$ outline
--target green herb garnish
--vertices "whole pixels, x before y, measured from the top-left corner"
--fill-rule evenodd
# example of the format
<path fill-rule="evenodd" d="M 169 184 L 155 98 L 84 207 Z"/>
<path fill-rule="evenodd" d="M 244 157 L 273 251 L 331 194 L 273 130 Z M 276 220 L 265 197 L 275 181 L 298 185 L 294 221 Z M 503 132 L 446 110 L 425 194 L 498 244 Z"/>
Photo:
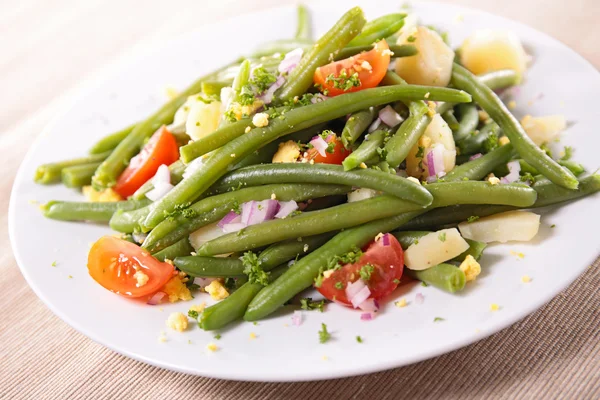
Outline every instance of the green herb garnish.
<path fill-rule="evenodd" d="M 327 327 L 325 323 L 322 323 L 322 327 L 320 331 L 318 332 L 319 336 L 319 342 L 323 344 L 330 340 L 331 336 L 327 329 Z"/>

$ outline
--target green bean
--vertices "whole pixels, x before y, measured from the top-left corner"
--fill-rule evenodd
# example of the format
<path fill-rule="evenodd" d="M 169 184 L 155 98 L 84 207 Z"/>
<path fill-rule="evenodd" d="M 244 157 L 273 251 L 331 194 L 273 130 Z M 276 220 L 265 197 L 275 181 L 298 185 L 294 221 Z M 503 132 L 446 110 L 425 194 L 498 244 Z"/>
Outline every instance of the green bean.
<path fill-rule="evenodd" d="M 221 126 L 215 131 L 199 140 L 193 142 L 181 147 L 180 150 L 181 160 L 185 163 L 189 163 L 195 159 L 212 151 L 221 147 L 235 139 L 244 135 L 247 127 L 252 129 L 256 127 L 250 118 L 243 118 L 243 119 Z M 285 109 L 280 107 L 267 112 L 270 116 L 274 113 L 280 113 Z"/>
<path fill-rule="evenodd" d="M 296 31 L 295 38 L 301 40 L 312 40 L 312 30 L 310 14 L 307 8 L 303 5 L 297 5 L 297 27 Z"/>
<path fill-rule="evenodd" d="M 202 313 L 199 319 L 199 327 L 205 330 L 214 330 L 219 329 L 230 323 L 243 317 L 248 305 L 254 297 L 264 286 L 258 283 L 253 283 L 247 282 L 225 299 L 205 309 Z M 274 269 L 270 274 L 270 280 L 273 281 L 280 277 L 288 268 L 286 263 Z"/>
<path fill-rule="evenodd" d="M 109 222 L 109 226 L 114 230 L 118 232 L 125 233 L 132 233 L 135 231 L 142 231 L 141 224 L 147 215 L 149 211 L 149 205 L 144 207 L 137 209 L 129 211 L 118 211 L 113 214 Z"/>
<path fill-rule="evenodd" d="M 41 184 L 49 184 L 56 183 L 61 181 L 62 170 L 66 168 L 76 166 L 93 163 L 101 162 L 107 158 L 110 154 L 110 150 L 99 154 L 93 154 L 88 156 L 41 165 L 35 170 L 34 181 Z"/>
<path fill-rule="evenodd" d="M 218 150 L 196 171 L 184 181 L 179 184 L 164 197 L 153 204 L 149 214 L 144 222 L 145 228 L 152 228 L 164 219 L 164 214 L 172 211 L 177 205 L 192 201 L 199 196 L 219 178 L 224 174 L 236 158 L 241 158 L 280 137 L 345 115 L 369 107 L 401 100 L 423 100 L 427 94 L 431 100 L 448 100 L 452 98 L 454 102 L 461 102 L 470 101 L 470 96 L 463 92 L 456 91 L 452 89 L 407 85 L 366 89 L 359 92 L 340 95 L 324 101 L 291 110 L 286 113 L 283 119 L 272 119 L 266 128 L 256 128 L 226 144 Z"/>
<path fill-rule="evenodd" d="M 423 206 L 429 205 L 432 200 L 430 193 L 421 185 L 404 178 L 372 169 L 360 169 L 345 172 L 342 166 L 326 164 L 291 163 L 279 163 L 252 166 L 238 169 L 229 173 L 213 186 L 212 191 L 222 193 L 236 187 L 253 186 L 278 183 L 305 183 L 338 184 L 367 188 L 381 191 Z"/>
<path fill-rule="evenodd" d="M 272 268 L 272 267 L 294 259 L 307 254 L 318 248 L 332 238 L 337 232 L 333 231 L 317 235 L 294 238 L 289 240 L 285 240 L 271 245 L 261 252 L 258 257 L 259 264 L 264 268 Z"/>
<path fill-rule="evenodd" d="M 65 221 L 83 221 L 108 222 L 114 213 L 120 210 L 127 211 L 134 210 L 149 204 L 149 200 L 145 200 L 137 201 L 129 200 L 118 202 L 79 202 L 57 201 L 51 201 L 40 207 L 47 218 Z"/>
<path fill-rule="evenodd" d="M 456 107 L 457 114 L 457 118 L 459 122 L 459 126 L 457 130 L 453 132 L 455 142 L 458 142 L 467 137 L 477 128 L 479 121 L 479 115 L 476 106 L 472 103 L 467 104 L 461 104 Z"/>
<path fill-rule="evenodd" d="M 207 81 L 201 83 L 201 91 L 205 94 L 211 96 L 220 96 L 221 90 L 225 87 L 231 86 L 232 82 L 228 81 Z"/>
<path fill-rule="evenodd" d="M 180 182 L 183 178 L 183 174 L 186 168 L 186 166 L 180 159 L 171 164 L 169 167 L 171 183 L 175 185 Z M 143 184 L 133 195 L 133 199 L 139 200 L 140 199 L 145 198 L 145 194 L 154 188 L 152 181 L 152 178 Z"/>
<path fill-rule="evenodd" d="M 515 207 L 500 205 L 455 205 L 433 210 L 415 218 L 401 228 L 408 230 L 417 230 L 430 229 L 445 226 L 451 226 L 466 220 L 472 216 L 483 217 L 503 212 L 518 209 Z M 534 204 L 530 208 L 535 208 L 558 204 L 564 202 L 576 200 L 600 191 L 600 175 L 596 174 L 581 179 L 577 190 L 566 189 L 551 182 L 545 178 L 538 181 L 532 187 L 537 193 L 537 198 Z"/>
<path fill-rule="evenodd" d="M 277 97 L 283 101 L 289 100 L 306 92 L 313 84 L 313 76 L 316 69 L 321 66 L 329 62 L 330 55 L 336 53 L 347 45 L 361 30 L 366 22 L 362 11 L 359 7 L 355 7 L 344 14 L 328 32 L 319 39 L 311 49 L 306 52 L 298 65 L 290 74 L 285 84 L 278 90 Z"/>
<path fill-rule="evenodd" d="M 411 277 L 448 292 L 453 293 L 457 292 L 463 289 L 466 283 L 466 278 L 465 274 L 462 270 L 451 264 L 442 263 L 423 270 L 416 271 L 406 268 L 404 271 Z"/>
<path fill-rule="evenodd" d="M 329 263 L 334 256 L 338 256 L 349 251 L 354 247 L 361 248 L 375 237 L 378 233 L 392 231 L 396 229 L 425 212 L 420 210 L 400 214 L 392 217 L 376 220 L 357 227 L 344 230 L 318 249 L 296 263 L 279 279 L 264 289 L 253 299 L 244 315 L 244 319 L 252 321 L 267 316 L 298 293 L 311 285 L 319 273 L 319 269 Z M 472 197 L 482 195 L 471 190 L 460 190 L 468 184 L 471 188 L 483 182 L 460 182 L 465 186 L 455 186 L 452 192 L 457 191 L 456 196 L 463 192 L 464 202 L 485 201 L 489 202 L 497 196 L 489 194 L 478 200 Z M 510 191 L 514 190 L 525 198 L 530 196 L 527 190 L 519 186 L 515 185 Z M 436 187 L 441 184 L 430 184 L 428 188 Z M 507 198 L 515 196 L 504 193 L 503 197 Z M 439 186 L 442 190 L 451 186 Z M 443 204 L 441 200 L 435 203 Z M 493 185 L 497 188 L 503 186 Z"/>
<path fill-rule="evenodd" d="M 242 262 L 239 258 L 225 257 L 215 257 L 189 256 L 185 256 L 174 258 L 174 265 L 179 269 L 189 275 L 195 277 L 235 277 L 244 275 L 244 266 Z"/>
<path fill-rule="evenodd" d="M 285 239 L 348 228 L 382 218 L 392 217 L 400 213 L 420 210 L 420 206 L 389 196 L 380 196 L 352 203 L 344 204 L 319 211 L 307 212 L 290 218 L 268 221 L 247 227 L 238 232 L 224 235 L 203 244 L 197 251 L 200 255 L 213 255 L 246 250 L 262 246 Z M 525 206 L 533 204 L 536 198 L 536 192 L 525 185 L 491 185 L 485 182 L 470 182 L 439 183 L 427 185 L 434 197 L 432 207 L 441 207 L 452 204 L 463 203 L 477 203 L 481 202 Z"/>
<path fill-rule="evenodd" d="M 475 102 L 497 123 L 521 157 L 527 161 L 545 176 L 553 182 L 570 189 L 576 189 L 578 184 L 576 177 L 568 170 L 562 167 L 531 141 L 520 124 L 494 92 L 479 81 L 476 77 L 463 67 L 455 64 L 452 75 L 452 82 L 455 87 L 469 91 L 473 96 Z"/>
<path fill-rule="evenodd" d="M 241 63 L 238 73 L 234 79 L 232 84 L 232 88 L 234 92 L 233 102 L 239 102 L 241 93 L 244 86 L 247 84 L 250 77 L 250 73 L 251 65 L 250 61 L 247 59 Z"/>
<path fill-rule="evenodd" d="M 456 131 L 460 126 L 460 124 L 456 118 L 454 114 L 454 109 L 450 109 L 441 114 L 441 115 L 444 120 L 452 131 Z"/>
<path fill-rule="evenodd" d="M 78 165 L 70 167 L 64 168 L 61 173 L 62 181 L 65 186 L 71 188 L 79 188 L 83 186 L 90 185 L 92 176 L 97 168 L 100 164 L 100 162 L 96 162 L 98 163 L 93 163 Z"/>
<path fill-rule="evenodd" d="M 396 168 L 403 162 L 410 151 L 418 141 L 425 131 L 432 118 L 428 107 L 424 102 L 414 101 L 409 104 L 410 115 L 400 126 L 396 132 L 385 145 L 386 155 L 386 160 L 392 168 Z"/>
<path fill-rule="evenodd" d="M 585 168 L 580 164 L 572 161 L 566 160 L 558 160 L 557 162 L 562 166 L 570 170 L 575 176 L 579 176 L 585 172 Z M 526 161 L 522 159 L 518 159 L 520 166 L 520 171 L 522 175 L 528 173 L 535 176 L 540 174 L 537 170 Z M 509 173 L 508 167 L 505 163 L 504 165 L 500 165 L 493 171 L 496 176 L 503 176 Z"/>
<path fill-rule="evenodd" d="M 407 14 L 399 13 L 382 16 L 366 23 L 363 28 L 360 34 L 353 39 L 348 44 L 348 46 L 359 46 L 370 45 L 379 40 L 384 39 L 400 30 L 404 25 L 404 19 Z"/>
<path fill-rule="evenodd" d="M 487 73 L 477 76 L 480 82 L 485 85 L 492 90 L 498 90 L 517 85 L 520 83 L 520 78 L 518 74 L 514 70 L 510 69 L 500 70 Z"/>
<path fill-rule="evenodd" d="M 411 245 L 417 242 L 422 237 L 430 233 L 430 231 L 400 231 L 391 233 L 397 238 L 401 245 L 404 250 L 405 250 Z M 469 239 L 464 240 L 469 244 L 469 248 L 459 255 L 452 259 L 452 261 L 462 261 L 469 255 L 473 256 L 477 260 L 479 260 L 484 250 L 487 245 L 485 243 L 476 241 Z"/>
<path fill-rule="evenodd" d="M 465 178 L 472 180 L 479 180 L 484 178 L 492 171 L 499 166 L 505 164 L 511 159 L 514 154 L 513 146 L 509 143 L 499 147 L 480 157 L 462 164 L 453 168 L 450 172 L 443 177 L 443 180 L 449 182 L 462 180 Z"/>
<path fill-rule="evenodd" d="M 341 138 L 342 142 L 348 150 L 354 142 L 364 133 L 374 120 L 378 114 L 380 107 L 369 107 L 368 109 L 359 111 L 352 114 L 348 119 L 342 131 Z"/>
<path fill-rule="evenodd" d="M 217 221 L 238 205 L 248 201 L 269 199 L 274 194 L 279 201 L 287 201 L 291 200 L 300 201 L 336 194 L 347 193 L 351 188 L 338 185 L 277 184 L 275 184 L 243 189 L 206 198 L 201 200 L 189 207 L 188 216 L 178 215 L 163 221 L 152 230 L 144 242 L 142 246 L 152 252 L 159 250 L 187 236 L 201 227 Z M 115 228 L 111 220 L 111 227 Z"/>
<path fill-rule="evenodd" d="M 583 165 L 573 161 L 567 160 L 558 160 L 559 165 L 560 165 L 566 168 L 572 172 L 575 176 L 579 176 L 585 172 L 585 167 L 584 169 Z"/>
<path fill-rule="evenodd" d="M 367 135 L 357 149 L 352 152 L 348 157 L 346 157 L 342 163 L 345 171 L 351 170 L 357 168 L 362 163 L 378 155 L 378 149 L 381 149 L 385 139 L 389 134 L 389 130 L 384 129 L 380 130 L 377 130 Z"/>
<path fill-rule="evenodd" d="M 388 43 L 391 52 L 394 53 L 390 56 L 394 58 L 414 56 L 418 53 L 417 47 L 411 45 L 396 45 Z M 340 51 L 334 56 L 334 60 L 341 60 L 373 49 L 373 43 L 369 44 L 370 45 L 360 46 L 346 47 Z"/>
<path fill-rule="evenodd" d="M 483 148 L 484 142 L 488 139 L 490 135 L 494 135 L 498 136 L 500 133 L 500 128 L 496 123 L 492 122 L 484 126 L 479 131 L 475 130 L 465 137 L 457 142 L 456 145 L 460 150 L 460 155 L 472 155 L 478 153 L 484 153 Z"/>
<path fill-rule="evenodd" d="M 133 130 L 136 125 L 137 124 L 133 124 L 121 130 L 107 136 L 103 138 L 98 141 L 90 148 L 89 153 L 92 154 L 99 154 L 107 152 L 112 150 Z"/>
<path fill-rule="evenodd" d="M 217 75 L 219 71 L 217 71 L 200 78 L 197 80 L 145 120 L 138 123 L 126 137 L 122 140 L 119 143 L 108 157 L 97 170 L 92 180 L 92 184 L 98 188 L 105 188 L 114 186 L 118 176 L 125 168 L 128 162 L 134 155 L 138 153 L 143 146 L 145 141 L 161 126 L 172 122 L 174 115 L 178 108 L 186 102 L 188 96 L 195 94 L 201 91 L 201 82 L 213 79 Z"/>
<path fill-rule="evenodd" d="M 161 261 L 170 260 L 174 260 L 180 257 L 188 255 L 194 250 L 189 241 L 188 238 L 184 238 L 172 245 L 152 255 L 156 258 Z"/>

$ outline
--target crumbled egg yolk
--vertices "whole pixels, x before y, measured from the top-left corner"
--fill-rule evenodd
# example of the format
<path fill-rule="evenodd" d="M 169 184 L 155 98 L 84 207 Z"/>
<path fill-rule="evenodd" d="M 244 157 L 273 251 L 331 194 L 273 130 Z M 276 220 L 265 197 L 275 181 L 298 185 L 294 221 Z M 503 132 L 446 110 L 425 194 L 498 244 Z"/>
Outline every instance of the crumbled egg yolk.
<path fill-rule="evenodd" d="M 168 327 L 179 332 L 182 332 L 187 329 L 188 325 L 188 319 L 183 313 L 179 312 L 173 312 L 167 319 L 166 323 Z"/>
<path fill-rule="evenodd" d="M 406 179 L 410 181 L 419 185 L 421 185 L 421 183 L 417 178 L 413 177 L 407 177 Z"/>
<path fill-rule="evenodd" d="M 199 313 L 203 312 L 206 307 L 206 303 L 204 302 L 201 303 L 197 305 L 193 305 L 188 309 L 191 311 L 195 311 L 198 313 Z"/>
<path fill-rule="evenodd" d="M 207 286 L 204 289 L 211 297 L 212 298 L 216 300 L 221 300 L 227 298 L 229 295 L 229 293 L 219 280 L 214 280 Z"/>
<path fill-rule="evenodd" d="M 149 277 L 145 273 L 140 270 L 137 270 L 133 276 L 136 280 L 136 287 L 141 287 L 145 285 L 149 281 Z"/>
<path fill-rule="evenodd" d="M 323 272 L 323 277 L 326 279 L 330 277 L 333 273 L 335 271 L 331 270 L 328 270 Z"/>
<path fill-rule="evenodd" d="M 494 303 L 493 302 L 490 306 L 490 310 L 493 311 L 497 311 L 501 308 L 500 307 L 498 304 Z"/>
<path fill-rule="evenodd" d="M 257 337 L 257 335 L 253 332 L 251 332 L 249 336 L 250 339 L 256 339 Z"/>
<path fill-rule="evenodd" d="M 193 299 L 191 293 L 185 283 L 188 279 L 184 273 L 181 272 L 177 275 L 176 275 L 169 280 L 161 290 L 167 294 L 171 303 L 176 302 L 179 300 L 186 301 Z"/>
<path fill-rule="evenodd" d="M 361 67 L 362 68 L 368 71 L 372 71 L 372 66 L 368 61 L 364 60 L 360 65 Z"/>
<path fill-rule="evenodd" d="M 516 101 L 512 100 L 510 102 L 509 100 L 508 107 L 511 111 L 512 110 L 516 109 L 517 105 Z"/>
<path fill-rule="evenodd" d="M 407 302 L 405 298 L 400 299 L 402 300 L 397 301 L 394 303 L 396 307 L 401 308 L 406 307 L 408 303 Z"/>
<path fill-rule="evenodd" d="M 482 121 L 484 122 L 490 119 L 490 117 L 488 113 L 482 110 L 479 110 L 478 113 L 480 121 Z"/>
<path fill-rule="evenodd" d="M 121 201 L 124 199 L 120 195 L 111 188 L 105 189 L 101 191 L 97 191 L 91 186 L 84 186 L 82 189 L 83 194 L 89 202 L 114 202 Z"/>
<path fill-rule="evenodd" d="M 430 137 L 426 136 L 421 136 L 421 137 L 418 141 L 418 145 L 422 147 L 427 148 L 431 147 L 432 141 Z"/>
<path fill-rule="evenodd" d="M 249 126 L 248 125 L 245 129 L 245 133 L 247 133 L 251 131 L 251 127 Z"/>
<path fill-rule="evenodd" d="M 531 278 L 527 275 L 523 275 L 525 276 L 522 276 L 521 280 L 523 283 L 527 283 L 531 282 Z"/>
<path fill-rule="evenodd" d="M 499 138 L 498 143 L 502 146 L 507 144 L 510 143 L 510 139 L 508 137 L 504 136 L 503 136 Z"/>
<path fill-rule="evenodd" d="M 477 276 L 481 273 L 481 267 L 479 263 L 475 260 L 473 256 L 467 255 L 464 261 L 460 264 L 459 269 L 465 273 L 466 280 L 467 282 L 475 280 Z"/>
<path fill-rule="evenodd" d="M 272 162 L 274 163 L 278 163 L 295 162 L 301 154 L 299 144 L 292 140 L 290 140 L 280 144 L 277 151 L 273 157 Z"/>
<path fill-rule="evenodd" d="M 161 331 L 159 337 L 158 336 L 158 341 L 161 343 L 163 343 L 167 341 L 167 336 L 166 338 L 165 332 Z"/>
<path fill-rule="evenodd" d="M 360 168 L 365 169 L 367 168 L 367 165 L 363 162 L 362 161 L 359 165 Z"/>
<path fill-rule="evenodd" d="M 218 350 L 219 349 L 217 345 L 214 343 L 210 343 L 207 345 L 207 349 L 212 352 L 214 352 Z"/>
<path fill-rule="evenodd" d="M 517 252 L 512 250 L 511 249 L 510 254 L 519 258 L 519 259 L 523 259 L 525 257 L 524 253 L 520 252 Z"/>
<path fill-rule="evenodd" d="M 489 176 L 487 179 L 488 182 L 492 185 L 498 185 L 500 183 L 500 179 L 494 176 Z"/>
<path fill-rule="evenodd" d="M 269 115 L 266 113 L 258 113 L 254 115 L 252 119 L 252 123 L 257 127 L 264 127 L 268 125 L 269 123 Z"/>

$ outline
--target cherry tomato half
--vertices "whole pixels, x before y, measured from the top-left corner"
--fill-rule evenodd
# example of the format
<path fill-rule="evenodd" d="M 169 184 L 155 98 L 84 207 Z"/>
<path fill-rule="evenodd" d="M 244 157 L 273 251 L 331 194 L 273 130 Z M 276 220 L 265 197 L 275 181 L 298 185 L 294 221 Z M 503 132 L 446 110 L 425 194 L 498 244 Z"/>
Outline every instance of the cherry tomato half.
<path fill-rule="evenodd" d="M 147 181 L 155 175 L 160 165 L 164 164 L 169 165 L 174 162 L 179 158 L 178 148 L 175 137 L 167 130 L 165 126 L 161 126 L 153 135 L 138 155 L 132 158 L 128 166 L 119 177 L 114 189 L 121 197 L 126 198 L 130 196 Z"/>
<path fill-rule="evenodd" d="M 361 278 L 360 271 L 363 267 L 368 264 L 372 266 L 373 270 L 369 278 L 365 283 L 369 288 L 371 293 L 370 298 L 377 300 L 382 298 L 393 292 L 396 288 L 402 275 L 404 263 L 403 258 L 403 251 L 399 242 L 393 235 L 388 234 L 387 239 L 390 245 L 383 246 L 383 239 L 371 242 L 368 246 L 366 250 L 357 262 L 353 264 L 346 264 L 341 268 L 336 270 L 329 276 L 323 279 L 321 286 L 317 288 L 320 293 L 328 299 L 342 304 L 351 306 L 351 302 L 348 299 L 345 290 L 348 283 L 352 283 Z"/>
<path fill-rule="evenodd" d="M 340 139 L 336 135 L 332 134 L 325 139 L 328 144 L 333 143 L 330 147 L 332 149 L 325 152 L 325 156 L 322 156 L 317 150 L 313 148 L 308 150 L 308 154 L 307 158 L 310 160 L 314 160 L 315 163 L 336 164 L 341 165 L 344 160 L 351 152 L 344 147 Z"/>
<path fill-rule="evenodd" d="M 374 49 L 348 58 L 325 65 L 316 69 L 313 79 L 315 83 L 326 96 L 335 96 L 346 93 L 358 91 L 363 89 L 376 87 L 380 83 L 387 71 L 390 61 L 390 57 L 391 53 L 388 45 L 384 39 L 375 44 Z"/>
<path fill-rule="evenodd" d="M 110 236 L 104 236 L 95 243 L 90 250 L 88 257 L 88 270 L 93 279 L 105 288 L 118 294 L 130 297 L 141 297 L 153 294 L 165 285 L 174 274 L 174 267 L 170 264 L 158 261 L 147 252 L 136 245 L 127 241 Z"/>

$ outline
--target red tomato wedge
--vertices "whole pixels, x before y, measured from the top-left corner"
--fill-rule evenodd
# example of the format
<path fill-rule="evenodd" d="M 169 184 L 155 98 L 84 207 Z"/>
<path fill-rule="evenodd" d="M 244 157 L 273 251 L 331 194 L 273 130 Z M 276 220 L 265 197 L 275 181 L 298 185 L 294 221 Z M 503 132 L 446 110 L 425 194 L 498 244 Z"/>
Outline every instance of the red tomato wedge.
<path fill-rule="evenodd" d="M 147 252 L 136 245 L 127 241 L 110 236 L 104 236 L 93 245 L 88 256 L 88 270 L 93 279 L 106 289 L 121 295 L 129 297 L 141 297 L 154 294 L 167 283 L 175 273 L 173 265 L 158 261 Z"/>
<path fill-rule="evenodd" d="M 336 135 L 332 134 L 326 138 L 326 143 L 333 143 L 333 147 L 331 152 L 327 151 L 325 152 L 325 156 L 323 156 L 314 148 L 308 150 L 308 154 L 307 158 L 310 160 L 314 160 L 315 163 L 336 164 L 341 165 L 344 160 L 351 152 L 344 147 L 340 139 Z"/>
<path fill-rule="evenodd" d="M 169 165 L 174 162 L 179 158 L 178 148 L 175 137 L 167 130 L 165 126 L 161 126 L 153 135 L 138 155 L 132 158 L 128 166 L 119 177 L 114 189 L 121 197 L 126 198 L 130 196 L 146 182 L 155 175 L 160 165 L 164 164 Z"/>
<path fill-rule="evenodd" d="M 352 283 L 360 279 L 360 271 L 364 266 L 368 264 L 372 266 L 373 270 L 368 280 L 364 282 L 368 287 L 371 293 L 369 297 L 378 300 L 392 293 L 396 288 L 402 275 L 404 263 L 403 260 L 403 251 L 400 244 L 396 238 L 390 234 L 386 234 L 386 239 L 382 238 L 372 242 L 367 246 L 366 250 L 357 262 L 353 264 L 347 264 L 336 270 L 328 277 L 323 279 L 321 286 L 317 288 L 320 293 L 330 300 L 346 305 L 351 306 L 351 303 L 346 294 L 345 290 L 348 283 Z M 384 246 L 385 241 L 388 245 Z"/>
<path fill-rule="evenodd" d="M 348 58 L 325 65 L 316 69 L 313 79 L 318 88 L 326 95 L 331 97 L 346 93 L 352 92 L 375 87 L 380 83 L 387 71 L 390 61 L 391 52 L 387 43 L 384 39 L 375 44 L 374 49 Z"/>

